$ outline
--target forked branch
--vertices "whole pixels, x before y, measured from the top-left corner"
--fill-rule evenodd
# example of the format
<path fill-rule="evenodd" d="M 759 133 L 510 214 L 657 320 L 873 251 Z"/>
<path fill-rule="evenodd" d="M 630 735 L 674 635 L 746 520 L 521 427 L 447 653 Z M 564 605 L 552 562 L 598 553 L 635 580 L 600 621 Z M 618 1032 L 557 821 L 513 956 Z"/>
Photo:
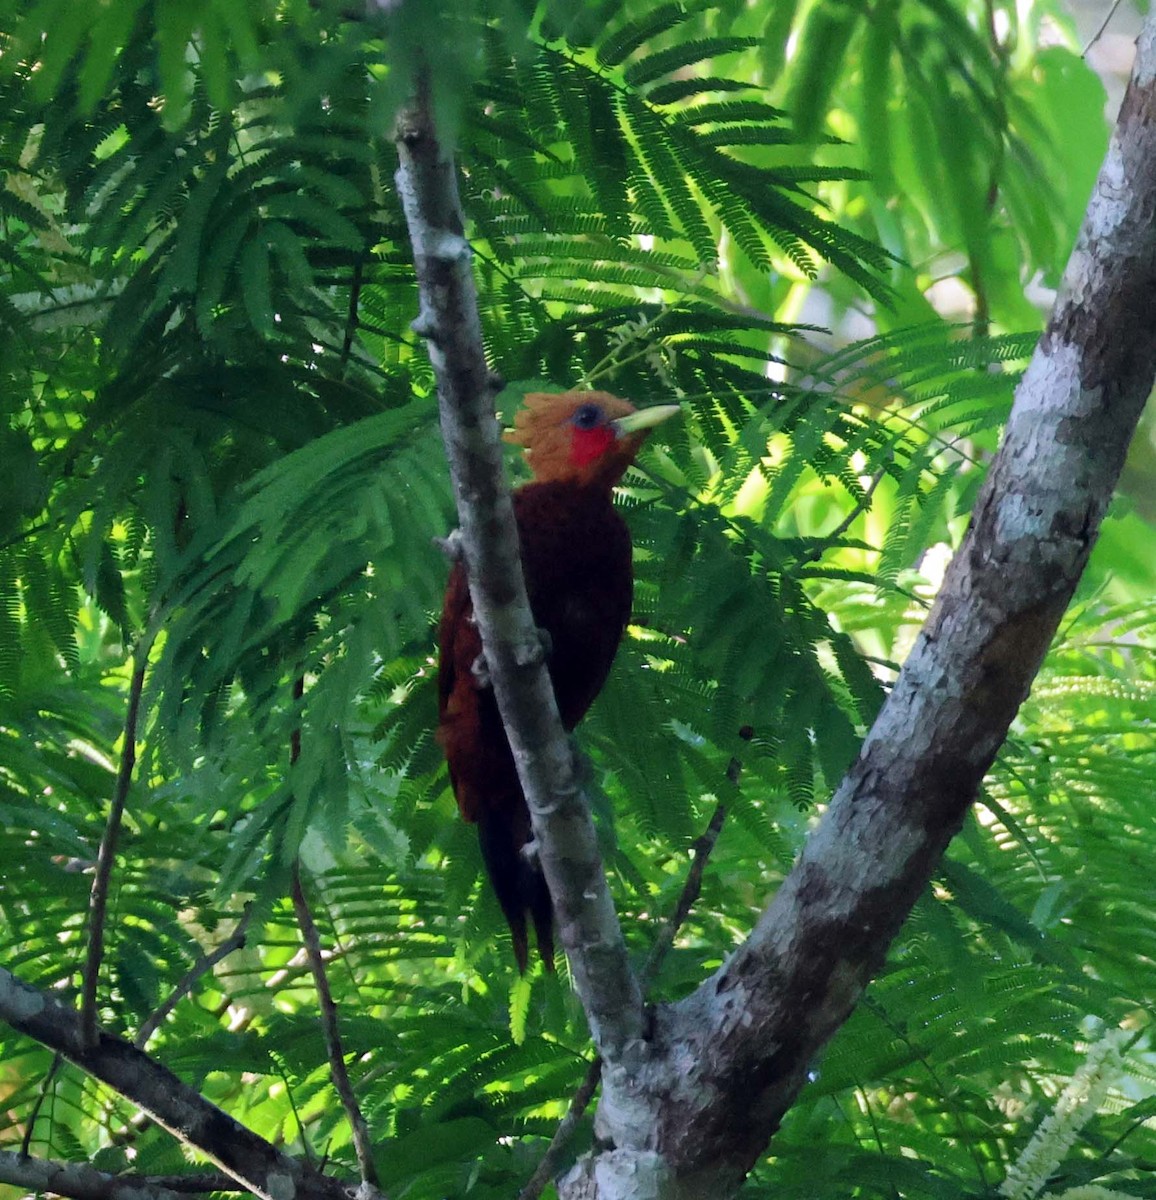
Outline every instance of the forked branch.
<path fill-rule="evenodd" d="M 132 1102 L 180 1141 L 210 1159 L 230 1177 L 262 1200 L 348 1200 L 347 1184 L 325 1176 L 288 1155 L 223 1112 L 155 1060 L 123 1039 L 98 1029 L 95 1041 L 87 1037 L 79 1014 L 54 996 L 27 984 L 0 967 L 0 1020 L 60 1054 Z"/>
<path fill-rule="evenodd" d="M 649 1172 L 657 1195 L 726 1197 L 734 1192 L 804 1085 L 810 1064 L 853 1009 L 966 814 L 1037 671 L 1088 560 L 1136 425 L 1156 377 L 1156 345 L 1150 317 L 1156 303 L 1156 14 L 1146 22 L 1131 83 L 1053 314 L 1019 387 L 1000 450 L 979 495 L 970 527 L 950 566 L 932 611 L 854 763 L 796 863 L 744 945 L 690 997 L 656 1013 L 652 1055 L 634 1076 L 618 1078 L 620 1094 L 601 1104 L 602 1133 L 616 1143 L 614 1171 L 599 1170 L 600 1151 L 583 1161 L 558 1189 L 563 1199 L 626 1195 L 600 1182 Z M 650 1125 L 619 1118 L 631 1099 L 657 1109 Z"/>

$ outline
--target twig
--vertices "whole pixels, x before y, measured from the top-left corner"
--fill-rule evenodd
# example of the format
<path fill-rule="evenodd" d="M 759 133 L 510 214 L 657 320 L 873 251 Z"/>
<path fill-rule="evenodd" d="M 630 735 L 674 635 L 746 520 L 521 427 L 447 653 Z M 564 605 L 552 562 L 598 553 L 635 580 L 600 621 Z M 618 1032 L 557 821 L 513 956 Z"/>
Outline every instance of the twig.
<path fill-rule="evenodd" d="M 139 1048 L 143 1048 L 153 1034 L 167 1018 L 179 1002 L 190 993 L 197 982 L 218 963 L 235 950 L 244 947 L 247 927 L 252 913 L 252 903 L 246 903 L 242 915 L 230 936 L 212 951 L 202 956 L 176 986 L 171 994 L 141 1027 L 133 1043 Z"/>
<path fill-rule="evenodd" d="M 645 357 L 653 348 L 652 344 L 644 341 L 646 335 L 653 333 L 656 327 L 672 310 L 670 306 L 664 305 L 652 320 L 645 315 L 638 321 L 628 323 L 630 327 L 603 357 L 586 372 L 579 382 L 579 387 L 590 388 L 596 380 L 616 368 L 620 368 L 641 357 Z M 618 354 L 634 341 L 643 343 L 642 349 L 626 359 L 619 359 Z"/>
<path fill-rule="evenodd" d="M 574 1134 L 578 1124 L 593 1096 L 601 1079 L 601 1058 L 595 1057 L 588 1065 L 585 1077 L 573 1097 L 567 1112 L 559 1124 L 535 1171 L 519 1194 L 517 1200 L 537 1200 L 554 1173 L 557 1159 Z"/>
<path fill-rule="evenodd" d="M 95 1045 L 98 1037 L 97 1002 L 97 988 L 104 950 L 104 934 L 109 890 L 119 834 L 136 759 L 137 728 L 150 639 L 146 639 L 136 650 L 136 664 L 132 677 L 123 735 L 121 758 L 113 797 L 98 855 L 96 870 L 90 895 L 87 951 L 82 983 L 82 1029 L 86 1044 Z"/>
<path fill-rule="evenodd" d="M 645 991 L 654 980 L 681 927 L 698 899 L 707 862 L 716 844 L 726 818 L 726 806 L 719 801 L 705 830 L 693 845 L 694 857 L 674 912 L 664 921 L 639 976 Z M 558 1158 L 571 1139 L 601 1080 L 602 1062 L 596 1056 L 589 1064 L 583 1080 L 574 1094 L 567 1112 L 555 1132 L 536 1169 L 518 1196 L 518 1200 L 537 1200 L 554 1173 Z M 727 777 L 735 784 L 740 768 L 737 758 L 732 759 L 727 770 Z"/>
<path fill-rule="evenodd" d="M 726 805 L 719 800 L 705 830 L 693 844 L 694 857 L 673 914 L 663 922 L 640 974 L 644 989 L 648 989 L 656 977 L 679 931 L 686 920 L 699 896 L 707 862 L 717 842 L 727 815 Z M 737 760 L 732 760 L 728 776 L 736 771 Z"/>
<path fill-rule="evenodd" d="M 315 1160 L 314 1154 L 310 1143 L 305 1121 L 298 1106 L 292 1082 L 282 1059 L 278 1056 L 275 1060 L 275 1068 L 284 1088 L 286 1097 L 302 1149 L 302 1154 L 307 1163 L 315 1169 L 322 1169 L 325 1159 L 323 1155 L 321 1167 Z"/>
<path fill-rule="evenodd" d="M 354 339 L 359 323 L 359 302 L 364 273 L 364 259 L 359 257 L 354 267 L 349 303 L 339 362 L 342 374 L 348 365 Z"/>
<path fill-rule="evenodd" d="M 800 558 L 800 562 L 804 563 L 818 559 L 827 548 L 845 534 L 858 517 L 869 510 L 872 498 L 892 461 L 893 455 L 889 455 L 887 461 L 876 471 L 864 493 L 845 517 L 836 527 L 823 537 L 824 546 L 813 549 Z"/>
<path fill-rule="evenodd" d="M 293 865 L 291 896 L 318 998 L 320 1016 L 333 1082 L 349 1121 L 356 1155 L 363 1184 L 376 1190 L 379 1182 L 373 1157 L 372 1141 L 367 1123 L 357 1101 L 347 1070 L 336 1008 L 328 982 L 320 937 L 302 885 L 300 860 Z M 290 767 L 296 765 L 300 758 L 302 743 L 301 727 L 298 723 L 290 733 Z M 301 673 L 294 678 L 292 693 L 294 703 L 298 704 L 304 696 L 305 679 Z"/>
<path fill-rule="evenodd" d="M 41 1109 L 46 1099 L 53 1080 L 63 1061 L 61 1054 L 57 1052 L 53 1056 L 50 1066 L 41 1083 L 40 1090 L 27 1120 L 25 1129 L 21 1142 L 20 1155 L 25 1158 L 29 1156 L 35 1128 Z"/>
<path fill-rule="evenodd" d="M 295 766 L 300 757 L 301 749 L 301 728 L 299 723 L 292 728 L 290 735 L 290 754 L 289 759 L 290 767 Z M 305 680 L 303 675 L 299 674 L 295 677 L 292 689 L 292 697 L 295 707 L 298 706 L 304 695 Z"/>
<path fill-rule="evenodd" d="M 1091 50 L 1104 34 L 1108 25 L 1113 18 L 1120 7 L 1122 0 L 1114 0 L 1102 22 L 1090 40 L 1084 47 L 1081 53 L 1081 57 L 1086 57 Z"/>
<path fill-rule="evenodd" d="M 363 1183 L 377 1188 L 379 1181 L 373 1157 L 372 1141 L 368 1125 L 358 1103 L 347 1070 L 339 1027 L 337 1011 L 328 982 L 319 934 L 302 887 L 300 863 L 296 863 L 293 870 L 292 887 L 293 905 L 311 967 L 318 997 L 321 1022 L 327 1049 L 332 1079 L 351 1127 L 353 1142 Z"/>
<path fill-rule="evenodd" d="M 914 1059 L 922 1066 L 931 1080 L 947 1112 L 956 1126 L 957 1138 L 967 1150 L 975 1166 L 981 1194 L 986 1193 L 990 1187 L 983 1158 L 975 1139 L 970 1133 L 963 1111 L 954 1098 L 955 1088 L 946 1084 L 935 1068 L 928 1054 L 911 1036 L 901 1023 L 892 1018 L 883 1004 L 867 996 L 862 1003 L 865 1010 L 874 1014 L 895 1038 L 906 1046 Z"/>

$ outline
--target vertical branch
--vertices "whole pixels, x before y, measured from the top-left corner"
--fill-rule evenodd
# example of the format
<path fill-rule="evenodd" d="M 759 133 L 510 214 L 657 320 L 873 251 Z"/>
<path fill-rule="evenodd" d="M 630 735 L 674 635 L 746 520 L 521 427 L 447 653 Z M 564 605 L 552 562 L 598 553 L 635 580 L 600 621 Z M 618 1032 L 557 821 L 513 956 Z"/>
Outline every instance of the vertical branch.
<path fill-rule="evenodd" d="M 107 821 L 98 854 L 96 869 L 90 895 L 87 952 L 82 981 L 81 1015 L 84 1040 L 89 1045 L 95 1045 L 98 1039 L 97 1002 L 98 981 L 104 953 L 104 936 L 108 898 L 120 829 L 136 760 L 137 732 L 141 700 L 151 638 L 146 638 L 138 647 L 135 657 L 136 663 L 131 680 L 118 775 Z"/>
<path fill-rule="evenodd" d="M 608 1062 L 642 1049 L 645 1025 L 641 989 L 633 973 L 608 888 L 589 811 L 574 774 L 570 744 L 562 728 L 539 637 L 526 594 L 517 535 L 492 400 L 496 382 L 485 361 L 470 247 L 466 239 L 454 165 L 439 143 L 432 116 L 428 78 L 421 79 L 413 107 L 399 118 L 397 183 L 412 243 L 422 307 L 413 329 L 426 338 L 437 383 L 443 436 L 453 479 L 471 597 L 490 676 L 530 813 L 543 869 L 555 907 L 558 930 L 597 1048 Z"/>
<path fill-rule="evenodd" d="M 368 1125 L 357 1101 L 345 1062 L 345 1054 L 340 1033 L 337 1011 L 328 982 L 319 934 L 302 886 L 300 863 L 296 863 L 293 868 L 292 887 L 292 901 L 313 976 L 319 1002 L 320 1016 L 333 1082 L 351 1127 L 353 1142 L 363 1183 L 376 1188 L 379 1182 L 372 1150 L 372 1140 Z"/>
<path fill-rule="evenodd" d="M 348 365 L 354 340 L 359 324 L 359 306 L 364 274 L 364 259 L 359 257 L 354 267 L 349 303 L 340 356 L 340 365 L 343 375 Z"/>
<path fill-rule="evenodd" d="M 317 992 L 320 1017 L 333 1084 L 349 1121 L 356 1156 L 363 1185 L 377 1190 L 379 1180 L 373 1156 L 371 1133 L 358 1103 L 347 1069 L 337 1011 L 326 972 L 320 936 L 305 894 L 299 859 L 293 866 L 291 889 L 292 902 Z M 298 723 L 290 733 L 290 768 L 298 762 L 301 751 L 301 729 Z M 304 696 L 304 677 L 299 674 L 294 680 L 292 693 L 295 704 Z"/>

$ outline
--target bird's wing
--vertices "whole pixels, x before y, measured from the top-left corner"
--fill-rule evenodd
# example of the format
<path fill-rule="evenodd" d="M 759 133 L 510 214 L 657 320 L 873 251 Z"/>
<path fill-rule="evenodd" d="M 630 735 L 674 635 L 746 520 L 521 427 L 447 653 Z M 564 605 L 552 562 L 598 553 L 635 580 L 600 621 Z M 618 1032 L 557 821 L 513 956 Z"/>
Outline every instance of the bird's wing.
<path fill-rule="evenodd" d="M 470 668 L 481 653 L 481 640 L 472 616 L 472 608 L 464 565 L 459 563 L 454 566 L 447 585 L 439 631 L 438 698 L 439 722 L 437 736 L 445 751 L 451 784 L 463 818 L 471 822 L 478 820 L 477 788 L 470 782 L 478 769 L 481 716 L 477 682 Z"/>
<path fill-rule="evenodd" d="M 459 642 L 472 636 L 479 644 L 476 653 L 480 653 L 480 639 L 470 618 L 471 604 L 465 569 L 459 561 L 453 567 L 447 584 L 439 630 L 439 654 L 438 687 L 439 717 L 444 720 L 449 710 L 459 671 L 458 662 L 461 656 Z"/>

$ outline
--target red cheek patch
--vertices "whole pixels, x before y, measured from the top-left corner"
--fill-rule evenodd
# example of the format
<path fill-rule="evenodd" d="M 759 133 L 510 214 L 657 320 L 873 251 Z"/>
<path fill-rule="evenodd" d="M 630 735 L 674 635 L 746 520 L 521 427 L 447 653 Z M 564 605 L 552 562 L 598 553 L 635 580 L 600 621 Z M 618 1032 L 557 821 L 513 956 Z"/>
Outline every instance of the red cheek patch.
<path fill-rule="evenodd" d="M 571 453 L 571 462 L 576 466 L 585 466 L 599 459 L 612 447 L 616 440 L 615 432 L 611 426 L 604 424 L 588 429 L 581 429 L 576 427 L 572 430 Z"/>

